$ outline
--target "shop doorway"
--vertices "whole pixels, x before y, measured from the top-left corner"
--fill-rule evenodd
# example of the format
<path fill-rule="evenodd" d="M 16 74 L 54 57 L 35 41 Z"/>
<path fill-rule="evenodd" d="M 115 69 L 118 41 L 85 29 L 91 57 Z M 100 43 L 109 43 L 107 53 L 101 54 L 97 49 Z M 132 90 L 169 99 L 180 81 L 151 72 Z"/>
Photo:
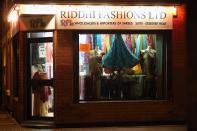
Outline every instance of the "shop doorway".
<path fill-rule="evenodd" d="M 27 111 L 28 117 L 31 119 L 52 118 L 54 117 L 54 94 L 53 77 L 54 79 L 53 70 L 53 32 L 32 32 L 30 33 L 26 33 L 27 43 L 27 55 L 26 53 L 27 59 L 27 85 L 28 83 L 27 90 Z"/>

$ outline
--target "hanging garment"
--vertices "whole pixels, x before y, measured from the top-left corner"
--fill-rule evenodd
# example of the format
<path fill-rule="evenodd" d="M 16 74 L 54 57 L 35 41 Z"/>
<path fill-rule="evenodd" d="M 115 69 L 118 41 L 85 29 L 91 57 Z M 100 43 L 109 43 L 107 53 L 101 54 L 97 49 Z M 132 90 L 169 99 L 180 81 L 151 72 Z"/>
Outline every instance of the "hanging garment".
<path fill-rule="evenodd" d="M 105 40 L 105 34 L 102 34 L 101 37 L 101 51 L 106 53 Z"/>
<path fill-rule="evenodd" d="M 133 34 L 131 34 L 131 38 L 132 48 L 132 52 L 135 53 L 136 44 L 135 43 L 135 35 Z"/>
<path fill-rule="evenodd" d="M 135 44 L 136 42 L 136 57 L 139 58 L 140 56 L 140 51 L 141 39 L 141 35 L 136 35 Z"/>
<path fill-rule="evenodd" d="M 53 63 L 53 44 L 54 43 L 50 42 L 45 44 L 46 46 L 46 62 L 49 63 Z"/>
<path fill-rule="evenodd" d="M 156 49 L 156 34 L 152 34 L 152 49 Z"/>
<path fill-rule="evenodd" d="M 101 36 L 102 35 L 98 34 L 96 36 L 96 43 L 98 46 L 101 51 L 102 49 L 101 40 Z"/>
<path fill-rule="evenodd" d="M 129 51 L 130 49 L 132 53 L 132 45 L 131 36 L 132 35 L 128 34 L 127 33 L 125 42 L 127 46 L 129 49 Z"/>
<path fill-rule="evenodd" d="M 111 34 L 110 37 L 110 46 L 111 46 L 115 39 L 115 34 Z"/>
<path fill-rule="evenodd" d="M 84 52 L 84 61 L 85 63 L 89 63 L 89 52 Z"/>
<path fill-rule="evenodd" d="M 129 50 L 128 49 L 126 46 L 126 45 L 123 40 L 121 34 L 117 34 L 115 40 L 112 45 L 109 51 L 104 57 L 102 61 L 102 65 L 105 67 L 113 69 L 119 69 L 131 67 L 135 66 L 139 61 L 137 57 Z"/>
<path fill-rule="evenodd" d="M 49 87 L 50 86 L 47 86 L 37 85 L 34 89 L 40 93 L 40 98 L 43 102 L 48 101 L 48 97 L 51 93 L 51 91 Z M 48 78 L 48 76 L 46 72 L 36 72 L 33 77 L 33 79 L 38 80 L 47 80 Z"/>
<path fill-rule="evenodd" d="M 147 37 L 148 46 L 152 46 L 152 35 L 150 34 L 148 34 Z"/>
<path fill-rule="evenodd" d="M 143 35 L 142 36 L 142 50 L 147 49 L 147 35 L 145 34 Z"/>
<path fill-rule="evenodd" d="M 79 100 L 85 100 L 85 86 L 84 88 L 85 80 L 85 76 L 79 76 Z"/>
<path fill-rule="evenodd" d="M 32 113 L 36 116 L 47 116 L 48 114 L 48 105 L 49 95 L 51 95 L 51 91 L 49 86 L 37 85 L 33 85 L 33 89 L 32 89 L 34 97 L 33 110 L 34 112 Z M 42 72 L 36 72 L 33 77 L 33 79 L 38 80 L 44 80 L 48 79 L 47 74 L 48 73 Z"/>
<path fill-rule="evenodd" d="M 93 41 L 92 36 L 91 34 L 86 34 L 86 41 L 85 39 L 86 43 L 88 43 L 92 44 Z"/>
<path fill-rule="evenodd" d="M 110 48 L 110 37 L 107 33 L 105 36 L 104 34 L 104 47 L 105 51 L 103 52 L 108 52 Z"/>

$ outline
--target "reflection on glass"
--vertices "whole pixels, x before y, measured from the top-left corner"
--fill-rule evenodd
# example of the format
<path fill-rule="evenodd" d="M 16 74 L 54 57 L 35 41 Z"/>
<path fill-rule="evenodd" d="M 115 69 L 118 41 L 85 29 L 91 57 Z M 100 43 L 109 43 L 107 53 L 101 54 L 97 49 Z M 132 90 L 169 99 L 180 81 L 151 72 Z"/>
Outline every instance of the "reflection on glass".
<path fill-rule="evenodd" d="M 31 72 L 31 79 L 32 85 L 31 89 L 32 93 L 32 116 L 52 117 L 53 117 L 53 113 L 54 107 L 53 101 L 54 91 L 52 85 L 51 87 L 51 83 L 53 76 L 53 44 L 52 42 L 48 42 L 46 43 L 30 43 L 30 52 Z"/>
<path fill-rule="evenodd" d="M 159 34 L 79 34 L 79 100 L 120 100 L 159 99 L 166 99 L 166 94 L 167 90 L 163 83 L 163 72 L 164 68 L 163 57 L 163 36 Z"/>

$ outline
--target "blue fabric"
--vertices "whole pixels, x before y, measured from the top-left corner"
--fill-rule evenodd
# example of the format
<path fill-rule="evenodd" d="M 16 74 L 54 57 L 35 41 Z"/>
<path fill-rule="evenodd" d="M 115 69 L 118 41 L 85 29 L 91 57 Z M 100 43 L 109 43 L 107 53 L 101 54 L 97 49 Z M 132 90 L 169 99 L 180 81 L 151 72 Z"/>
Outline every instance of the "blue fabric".
<path fill-rule="evenodd" d="M 122 38 L 121 34 L 117 34 L 115 39 L 109 51 L 104 57 L 102 61 L 102 65 L 105 67 L 113 69 L 119 69 L 131 67 L 135 66 L 138 62 L 138 58 L 130 51 L 124 42 Z"/>
<path fill-rule="evenodd" d="M 130 51 L 132 52 L 132 45 L 131 36 L 132 35 L 128 34 L 127 33 L 125 42 Z"/>
<path fill-rule="evenodd" d="M 101 51 L 102 49 L 102 48 L 101 35 L 99 34 L 97 34 L 97 38 L 96 41 L 98 46 Z"/>
<path fill-rule="evenodd" d="M 147 40 L 146 35 L 142 35 L 142 38 L 143 42 L 142 40 L 143 44 L 142 48 L 143 50 L 147 49 Z"/>
<path fill-rule="evenodd" d="M 115 35 L 112 35 L 111 39 L 111 43 L 113 43 L 115 39 Z"/>
<path fill-rule="evenodd" d="M 138 35 L 136 39 L 136 55 L 138 59 L 140 56 L 140 36 Z"/>

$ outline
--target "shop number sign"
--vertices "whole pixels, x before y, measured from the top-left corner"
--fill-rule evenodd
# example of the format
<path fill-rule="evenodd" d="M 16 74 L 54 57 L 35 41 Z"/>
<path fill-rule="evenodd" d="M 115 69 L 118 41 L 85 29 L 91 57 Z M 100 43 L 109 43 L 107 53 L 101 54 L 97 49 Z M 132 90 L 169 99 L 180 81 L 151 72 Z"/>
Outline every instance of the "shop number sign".
<path fill-rule="evenodd" d="M 134 29 L 172 29 L 172 7 L 164 6 L 166 7 L 158 6 L 159 7 L 151 6 L 85 6 L 81 6 L 74 5 L 70 6 L 61 6 L 57 8 L 56 19 L 56 24 L 58 29 L 129 29 L 127 30 Z"/>
<path fill-rule="evenodd" d="M 37 28 L 43 28 L 47 25 L 46 24 L 43 20 L 44 19 L 38 18 L 33 18 L 31 19 L 30 20 L 30 27 L 34 29 Z"/>
<path fill-rule="evenodd" d="M 20 30 L 24 31 L 35 30 L 48 30 L 55 29 L 55 19 L 54 15 L 27 15 L 29 16 L 25 15 L 23 16 L 21 16 L 20 19 Z"/>

